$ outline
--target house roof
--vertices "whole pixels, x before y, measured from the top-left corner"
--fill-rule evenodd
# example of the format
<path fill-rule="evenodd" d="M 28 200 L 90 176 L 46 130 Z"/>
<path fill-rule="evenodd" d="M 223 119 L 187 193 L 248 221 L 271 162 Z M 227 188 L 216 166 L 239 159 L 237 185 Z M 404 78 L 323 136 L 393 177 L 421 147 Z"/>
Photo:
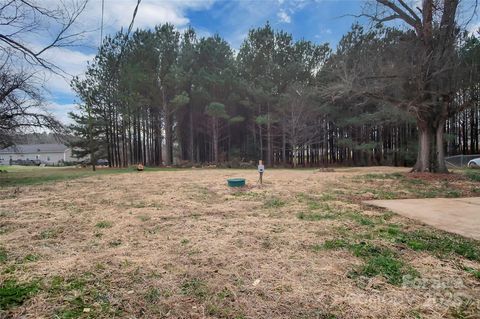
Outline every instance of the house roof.
<path fill-rule="evenodd" d="M 26 145 L 14 145 L 0 150 L 0 154 L 21 154 L 42 153 L 62 153 L 69 148 L 63 144 L 28 144 Z"/>

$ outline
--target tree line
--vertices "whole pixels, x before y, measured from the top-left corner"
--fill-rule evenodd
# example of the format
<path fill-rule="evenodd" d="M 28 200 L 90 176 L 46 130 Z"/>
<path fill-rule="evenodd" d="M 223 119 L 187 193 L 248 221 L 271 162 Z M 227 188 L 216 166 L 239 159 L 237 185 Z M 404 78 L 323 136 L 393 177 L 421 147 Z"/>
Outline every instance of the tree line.
<path fill-rule="evenodd" d="M 443 5 L 441 14 L 428 15 L 438 8 L 424 1 L 423 17 L 400 7 L 389 7 L 397 17 L 406 14 L 412 28 L 394 28 L 383 25 L 391 16 L 375 16 L 376 26 L 368 30 L 355 23 L 335 48 L 302 39 L 296 40 L 287 32 L 273 29 L 269 24 L 251 30 L 236 53 L 221 36 L 199 37 L 192 27 L 181 33 L 168 23 L 145 30 L 139 29 L 131 33 L 121 31 L 105 38 L 84 76 L 73 79 L 72 86 L 79 98 L 78 111 L 69 114 L 75 122 L 70 128 L 77 138 L 73 144 L 79 156 L 90 155 L 94 158 L 107 158 L 111 166 L 127 166 L 131 164 L 166 165 L 189 163 L 212 163 L 232 165 L 251 160 L 263 159 L 267 166 L 321 166 L 337 164 L 356 165 L 414 165 L 418 171 L 443 171 L 442 160 L 446 150 L 449 154 L 478 153 L 478 140 L 480 109 L 478 100 L 480 48 L 479 38 L 464 32 L 456 25 L 454 8 Z"/>

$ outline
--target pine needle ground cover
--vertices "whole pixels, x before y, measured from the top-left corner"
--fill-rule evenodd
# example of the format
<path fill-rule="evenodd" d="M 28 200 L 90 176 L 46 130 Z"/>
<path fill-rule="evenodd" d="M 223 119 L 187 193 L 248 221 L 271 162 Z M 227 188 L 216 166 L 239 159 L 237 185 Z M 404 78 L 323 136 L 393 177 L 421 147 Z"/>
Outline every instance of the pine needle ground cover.
<path fill-rule="evenodd" d="M 380 167 L 340 169 L 335 172 L 317 172 L 313 170 L 268 170 L 262 187 L 256 186 L 257 174 L 254 170 L 234 170 L 196 169 L 176 171 L 150 171 L 119 174 L 99 174 L 31 184 L 18 182 L 14 187 L 0 187 L 0 317 L 107 318 L 376 318 L 475 318 L 480 310 L 480 243 L 433 229 L 387 211 L 363 205 L 361 201 L 369 199 L 478 196 L 480 183 L 465 172 L 433 177 L 407 174 L 405 169 Z M 247 187 L 231 190 L 225 179 L 239 176 L 247 178 Z"/>

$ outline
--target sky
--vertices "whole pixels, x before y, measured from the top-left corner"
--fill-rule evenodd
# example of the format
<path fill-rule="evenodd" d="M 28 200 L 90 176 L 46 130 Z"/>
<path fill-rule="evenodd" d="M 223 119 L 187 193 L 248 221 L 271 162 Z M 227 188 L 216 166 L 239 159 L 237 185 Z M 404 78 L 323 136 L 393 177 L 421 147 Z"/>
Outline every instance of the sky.
<path fill-rule="evenodd" d="M 134 28 L 151 28 L 158 24 L 170 22 L 180 30 L 192 26 L 200 36 L 209 36 L 217 33 L 229 42 L 233 49 L 238 50 L 249 29 L 262 26 L 268 21 L 274 29 L 283 30 L 292 34 L 295 39 L 304 39 L 319 43 L 328 42 L 333 48 L 356 20 L 355 16 L 360 14 L 365 4 L 363 0 L 142 0 L 135 21 Z M 76 47 L 55 48 L 47 52 L 45 58 L 52 60 L 70 75 L 66 76 L 48 75 L 45 86 L 48 92 L 46 100 L 49 110 L 63 122 L 67 124 L 71 122 L 68 117 L 68 112 L 75 109 L 75 104 L 78 100 L 68 84 L 72 75 L 81 75 L 85 71 L 88 61 L 93 59 L 100 41 L 101 9 L 101 0 L 90 0 L 75 26 L 76 30 L 89 30 Z M 104 34 L 113 34 L 122 27 L 126 28 L 130 23 L 136 0 L 105 0 L 104 21 Z M 480 27 L 478 15 L 476 15 L 468 28 L 473 29 Z M 55 5 L 55 0 L 42 0 L 51 2 Z"/>

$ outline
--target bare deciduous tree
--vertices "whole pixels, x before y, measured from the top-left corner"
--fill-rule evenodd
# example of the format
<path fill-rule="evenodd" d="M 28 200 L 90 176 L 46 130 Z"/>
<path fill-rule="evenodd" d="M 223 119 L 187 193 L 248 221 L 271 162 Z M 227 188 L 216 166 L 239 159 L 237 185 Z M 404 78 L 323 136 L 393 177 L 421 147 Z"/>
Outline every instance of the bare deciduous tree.
<path fill-rule="evenodd" d="M 418 171 L 435 171 L 442 172 L 447 171 L 444 159 L 444 127 L 448 114 L 455 88 L 452 85 L 453 73 L 455 66 L 455 44 L 460 31 L 456 22 L 456 18 L 459 0 L 447 0 L 441 1 L 423 0 L 421 10 L 410 7 L 402 0 L 395 1 L 391 0 L 376 0 L 380 4 L 388 8 L 387 16 L 377 18 L 379 22 L 395 19 L 400 19 L 415 30 L 415 39 L 419 44 L 417 68 L 415 77 L 418 84 L 417 94 L 410 103 L 409 108 L 416 116 L 419 133 L 419 148 L 417 160 L 413 170 Z M 419 11 L 418 15 L 415 10 Z"/>
<path fill-rule="evenodd" d="M 55 7 L 50 7 L 40 1 L 30 0 L 6 0 L 0 2 L 0 142 L 0 146 L 5 146 L 12 143 L 11 136 L 19 130 L 27 128 L 48 128 L 55 131 L 62 127 L 43 107 L 42 90 L 44 72 L 53 72 L 59 75 L 65 75 L 64 71 L 54 62 L 45 58 L 45 53 L 54 48 L 64 47 L 73 45 L 85 31 L 74 31 L 73 26 L 78 17 L 84 10 L 88 0 L 58 1 Z M 47 43 L 34 43 L 37 38 L 49 38 Z"/>
<path fill-rule="evenodd" d="M 444 159 L 444 131 L 445 123 L 449 115 L 454 112 L 453 107 L 458 107 L 457 104 L 452 103 L 456 89 L 454 75 L 458 62 L 455 46 L 461 31 L 457 21 L 457 16 L 459 8 L 459 0 L 445 0 L 441 1 L 423 0 L 421 8 L 414 8 L 402 0 L 377 0 L 378 4 L 388 9 L 383 16 L 372 16 L 376 21 L 380 22 L 398 19 L 403 21 L 415 31 L 415 39 L 418 52 L 414 78 L 417 84 L 417 94 L 408 102 L 410 111 L 414 113 L 416 118 L 419 132 L 419 148 L 417 161 L 413 169 L 415 171 L 430 171 L 443 172 L 447 171 Z"/>
<path fill-rule="evenodd" d="M 61 71 L 58 65 L 44 58 L 45 52 L 56 47 L 66 47 L 74 45 L 81 36 L 85 34 L 85 31 L 73 31 L 73 26 L 78 17 L 84 10 L 88 0 L 62 0 L 57 3 L 55 7 L 50 8 L 44 3 L 34 0 L 4 0 L 0 5 L 0 26 L 2 26 L 0 34 L 0 50 L 7 52 L 11 55 L 21 58 L 26 62 L 43 67 L 55 72 Z M 33 43 L 34 39 L 44 32 L 51 32 L 52 30 L 54 34 L 47 43 Z"/>
<path fill-rule="evenodd" d="M 444 133 L 446 119 L 463 106 L 453 102 L 460 82 L 456 80 L 461 62 L 458 56 L 457 44 L 462 34 L 458 21 L 459 0 L 423 0 L 421 7 L 415 7 L 413 3 L 402 0 L 375 0 L 373 8 L 369 7 L 364 14 L 379 26 L 394 20 L 402 21 L 409 29 L 399 34 L 393 29 L 383 29 L 386 34 L 379 34 L 374 31 L 370 32 L 371 38 L 366 35 L 364 41 L 368 42 L 368 52 L 359 50 L 355 66 L 347 68 L 346 64 L 339 63 L 336 69 L 337 75 L 344 83 L 337 92 L 353 92 L 366 98 L 374 99 L 381 103 L 389 103 L 408 110 L 416 119 L 419 137 L 417 161 L 412 171 L 446 172 L 444 146 L 445 142 Z"/>
<path fill-rule="evenodd" d="M 0 146 L 7 146 L 12 144 L 12 135 L 19 130 L 48 127 L 55 132 L 59 132 L 61 127 L 57 120 L 43 108 L 42 104 L 43 100 L 38 85 L 35 81 L 33 75 L 20 70 L 15 70 L 9 65 L 4 63 L 0 68 Z"/>

